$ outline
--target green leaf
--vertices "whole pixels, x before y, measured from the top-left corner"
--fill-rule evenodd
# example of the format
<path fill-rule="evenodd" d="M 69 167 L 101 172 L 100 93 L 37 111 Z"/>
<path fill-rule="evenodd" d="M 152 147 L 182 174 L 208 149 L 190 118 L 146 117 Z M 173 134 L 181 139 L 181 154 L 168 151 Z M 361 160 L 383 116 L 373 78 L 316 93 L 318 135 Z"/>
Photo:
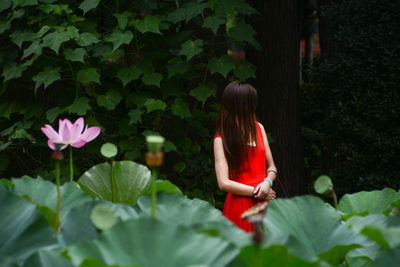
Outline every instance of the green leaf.
<path fill-rule="evenodd" d="M 222 55 L 219 59 L 215 58 L 215 57 L 209 60 L 208 65 L 208 67 L 211 73 L 212 74 L 217 72 L 221 74 L 226 78 L 227 74 L 232 70 L 235 68 L 235 61 L 231 56 L 227 55 Z"/>
<path fill-rule="evenodd" d="M 121 80 L 123 84 L 124 88 L 130 81 L 134 80 L 138 79 L 141 74 L 141 72 L 139 68 L 134 65 L 130 65 L 132 66 L 120 68 L 117 74 L 117 78 Z"/>
<path fill-rule="evenodd" d="M 41 248 L 48 248 L 48 249 L 57 244 L 57 240 L 54 231 L 47 222 L 36 209 L 36 206 L 25 199 L 20 197 L 9 191 L 0 188 L 0 212 L 1 216 L 0 225 L 0 240 L 2 240 L 0 247 L 0 255 L 6 255 L 17 262 L 22 262 L 32 253 Z"/>
<path fill-rule="evenodd" d="M 162 192 L 171 194 L 178 194 L 182 196 L 183 196 L 183 194 L 181 190 L 175 185 L 169 181 L 167 180 L 156 180 L 155 183 L 156 192 Z M 148 189 L 144 191 L 142 195 L 150 195 L 152 194 L 151 187 L 148 187 Z"/>
<path fill-rule="evenodd" d="M 104 95 L 99 95 L 97 98 L 97 102 L 99 106 L 103 106 L 104 107 L 108 110 L 114 110 L 115 108 L 119 103 L 122 99 L 122 97 L 118 91 L 113 89 L 109 91 Z"/>
<path fill-rule="evenodd" d="M 202 52 L 203 41 L 199 39 L 195 40 L 188 40 L 181 45 L 181 48 L 178 54 L 186 56 L 187 60 L 188 61 L 195 56 Z"/>
<path fill-rule="evenodd" d="M 148 85 L 152 85 L 155 86 L 160 87 L 160 83 L 163 78 L 163 76 L 159 73 L 154 72 L 150 74 L 145 74 L 142 76 L 142 80 L 144 84 Z"/>
<path fill-rule="evenodd" d="M 169 60 L 167 65 L 166 67 L 168 71 L 168 78 L 169 78 L 177 74 L 183 74 L 189 70 L 190 70 L 191 66 L 187 61 L 185 61 L 178 57 L 175 57 L 170 60 Z"/>
<path fill-rule="evenodd" d="M 40 38 L 45 34 L 51 29 L 51 27 L 47 25 L 43 25 L 45 26 L 42 26 L 40 30 L 36 33 L 35 32 L 35 37 L 38 38 Z"/>
<path fill-rule="evenodd" d="M 187 22 L 193 18 L 201 14 L 202 14 L 203 10 L 208 7 L 208 3 L 203 3 L 199 1 L 190 1 L 182 7 L 177 8 L 176 10 L 168 14 L 168 20 L 176 24 L 177 23 L 184 20 Z"/>
<path fill-rule="evenodd" d="M 59 72 L 60 68 L 58 67 L 46 66 L 44 70 L 43 71 L 38 73 L 37 75 L 32 77 L 32 80 L 36 82 L 35 85 L 35 90 L 40 86 L 43 84 L 46 89 L 49 85 L 58 80 L 62 77 L 61 76 Z"/>
<path fill-rule="evenodd" d="M 32 254 L 29 258 L 25 260 L 23 265 L 20 266 L 25 267 L 56 267 L 54 266 L 61 267 L 73 267 L 72 262 L 71 264 L 68 260 L 61 256 L 59 249 L 50 250 L 46 249 L 41 249 Z"/>
<path fill-rule="evenodd" d="M 233 71 L 235 76 L 241 80 L 244 81 L 249 78 L 256 78 L 255 74 L 256 68 L 253 64 L 247 61 L 240 61 L 239 63 Z"/>
<path fill-rule="evenodd" d="M 74 101 L 71 105 L 65 108 L 69 113 L 74 113 L 81 116 L 86 115 L 87 111 L 92 109 L 91 108 L 89 104 L 88 104 L 90 100 L 86 97 L 80 97 Z"/>
<path fill-rule="evenodd" d="M 113 51 L 114 51 L 119 48 L 122 44 L 129 44 L 131 41 L 133 37 L 133 35 L 131 31 L 128 31 L 122 32 L 118 29 L 116 30 L 114 30 L 113 33 L 106 38 L 105 37 L 105 41 L 114 43 L 113 44 Z"/>
<path fill-rule="evenodd" d="M 58 54 L 59 48 L 61 45 L 63 43 L 71 39 L 70 38 L 67 32 L 52 32 L 43 37 L 43 45 L 44 47 L 48 47 L 50 48 Z"/>
<path fill-rule="evenodd" d="M 84 15 L 89 11 L 89 10 L 94 9 L 97 7 L 100 1 L 101 0 L 84 0 L 80 5 L 79 7 L 82 11 L 83 9 Z"/>
<path fill-rule="evenodd" d="M 13 9 L 14 9 L 19 6 L 23 7 L 27 6 L 31 6 L 39 4 L 37 0 L 12 0 L 13 5 Z"/>
<path fill-rule="evenodd" d="M 217 91 L 217 87 L 216 84 L 210 82 L 206 82 L 208 83 L 201 84 L 197 87 L 191 90 L 189 94 L 194 97 L 198 100 L 201 101 L 203 106 L 208 98 L 212 96 L 215 96 Z"/>
<path fill-rule="evenodd" d="M 11 7 L 11 5 L 12 1 L 10 0 L 2 0 L 4 1 L 0 1 L 0 12 L 1 12 Z"/>
<path fill-rule="evenodd" d="M 76 39 L 77 44 L 81 46 L 88 46 L 93 43 L 95 44 L 99 42 L 100 41 L 97 36 L 98 35 L 88 32 L 82 32 Z"/>
<path fill-rule="evenodd" d="M 57 105 L 57 107 L 50 109 L 47 111 L 46 112 L 46 116 L 47 120 L 51 123 L 56 119 L 59 114 L 63 112 L 63 110 L 59 107 Z"/>
<path fill-rule="evenodd" d="M 241 23 L 229 29 L 228 33 L 230 37 L 231 37 L 237 41 L 245 41 L 251 44 L 252 45 L 257 49 L 261 49 L 261 47 L 254 37 L 256 33 L 252 26 L 249 24 L 243 23 Z"/>
<path fill-rule="evenodd" d="M 84 63 L 84 59 L 83 59 L 86 54 L 86 50 L 84 48 L 80 48 L 74 49 L 68 48 L 64 50 L 65 59 L 72 61 L 76 61 Z"/>
<path fill-rule="evenodd" d="M 153 15 L 147 15 L 144 19 L 137 21 L 136 26 L 137 29 L 142 33 L 150 32 L 158 34 L 161 34 L 159 27 L 160 21 L 158 17 Z"/>
<path fill-rule="evenodd" d="M 75 39 L 79 37 L 79 29 L 78 29 L 74 26 L 68 26 L 67 28 L 66 26 L 66 31 L 68 35 L 70 38 L 71 39 Z"/>
<path fill-rule="evenodd" d="M 92 209 L 91 216 L 90 215 L 91 220 L 96 227 L 101 230 L 106 230 L 110 228 L 115 225 L 116 221 L 116 217 L 114 212 L 110 207 L 105 205 L 100 204 L 96 206 Z"/>
<path fill-rule="evenodd" d="M 129 125 L 134 124 L 141 123 L 142 121 L 142 110 L 141 112 L 140 108 L 138 108 L 130 110 L 128 114 L 130 118 Z"/>
<path fill-rule="evenodd" d="M 135 264 L 145 267 L 156 266 L 168 267 L 201 265 L 202 266 L 227 266 L 238 254 L 238 250 L 230 243 L 218 237 L 211 237 L 193 230 L 189 228 L 174 224 L 163 222 L 149 218 L 140 218 L 138 219 L 133 219 L 119 223 L 112 228 L 100 234 L 98 238 L 92 241 L 85 241 L 67 248 L 69 257 L 74 265 L 80 265 L 84 259 L 90 258 L 96 259 L 109 265 L 114 265 L 129 266 Z M 128 233 L 135 233 L 135 238 L 132 238 Z M 154 244 L 163 249 L 154 249 Z M 107 251 L 107 254 L 102 252 Z"/>
<path fill-rule="evenodd" d="M 385 251 L 382 251 L 377 258 L 370 266 L 374 267 L 391 266 L 397 266 L 400 261 L 400 244 L 399 246 L 393 249 Z"/>
<path fill-rule="evenodd" d="M 13 62 L 3 67 L 3 71 L 2 75 L 4 78 L 4 82 L 12 79 L 21 77 L 22 76 L 22 72 L 26 70 L 27 66 L 22 65 L 18 65 L 14 62 Z"/>
<path fill-rule="evenodd" d="M 119 49 L 115 51 L 109 51 L 102 54 L 102 58 L 101 62 L 108 61 L 116 62 L 119 59 L 124 56 L 125 52 L 123 51 L 125 50 Z"/>
<path fill-rule="evenodd" d="M 331 177 L 329 177 L 325 175 L 320 175 L 314 183 L 314 187 L 315 191 L 319 194 L 326 194 L 331 192 L 333 188 L 333 184 L 330 178 Z"/>
<path fill-rule="evenodd" d="M 117 19 L 118 20 L 118 24 L 121 30 L 124 30 L 127 25 L 128 21 L 128 18 L 133 14 L 130 12 L 126 11 L 120 14 L 114 14 L 114 15 Z"/>
<path fill-rule="evenodd" d="M 340 216 L 332 206 L 328 206 L 320 199 L 313 196 L 302 196 L 289 199 L 277 199 L 269 203 L 267 216 L 264 220 L 267 230 L 267 244 L 285 244 L 289 247 L 289 251 L 298 257 L 309 260 L 313 260 L 316 256 L 330 264 L 339 264 L 347 253 L 349 251 L 361 246 L 366 239 L 349 230 L 342 224 Z"/>
<path fill-rule="evenodd" d="M 181 98 L 176 98 L 172 106 L 171 105 L 172 113 L 177 116 L 178 116 L 183 119 L 187 118 L 192 116 L 191 112 L 190 112 L 188 104 Z"/>
<path fill-rule="evenodd" d="M 11 25 L 11 23 L 6 21 L 7 20 L 0 20 L 0 34 L 1 34 L 9 29 L 10 29 Z"/>
<path fill-rule="evenodd" d="M 400 198 L 400 194 L 394 190 L 389 188 L 386 188 L 382 190 L 376 190 L 368 192 L 364 191 L 352 194 L 345 194 L 341 199 L 338 206 L 338 210 L 349 215 L 353 215 L 365 212 L 369 214 L 374 214 L 383 212 L 390 207 L 390 204 Z"/>
<path fill-rule="evenodd" d="M 106 143 L 104 144 L 103 144 L 100 150 L 101 154 L 105 157 L 110 159 L 116 156 L 118 152 L 118 150 L 117 146 L 111 143 Z"/>
<path fill-rule="evenodd" d="M 130 161 L 117 161 L 112 163 L 113 165 L 113 170 L 115 177 L 115 183 L 116 201 L 122 203 L 134 205 L 141 194 L 150 184 L 150 177 L 151 175 L 149 170 L 146 166 Z M 94 166 L 82 175 L 78 182 L 82 189 L 92 196 L 100 199 L 112 201 L 112 187 L 110 175 L 111 171 L 110 163 L 103 163 Z"/>
<path fill-rule="evenodd" d="M 100 85 L 99 77 L 100 79 L 100 75 L 97 73 L 97 69 L 95 68 L 86 68 L 88 69 L 83 69 L 77 72 L 77 80 L 84 84 L 86 84 L 92 82 L 99 83 Z"/>
<path fill-rule="evenodd" d="M 222 18 L 224 17 L 214 16 L 207 16 L 202 26 L 204 28 L 210 28 L 216 36 L 218 30 L 220 26 L 221 25 L 226 23 L 226 19 Z"/>
<path fill-rule="evenodd" d="M 147 113 L 149 113 L 155 110 L 160 110 L 164 111 L 166 107 L 166 103 L 161 100 L 157 100 L 152 98 L 150 98 L 145 101 L 144 106 L 146 107 L 147 111 Z"/>
<path fill-rule="evenodd" d="M 33 41 L 35 38 L 35 33 L 34 33 L 30 30 L 23 30 L 25 31 L 16 30 L 12 34 L 8 35 L 10 36 L 13 43 L 14 43 L 21 49 L 23 42 L 29 41 Z"/>
<path fill-rule="evenodd" d="M 29 56 L 33 53 L 36 55 L 41 55 L 43 46 L 40 39 L 36 39 L 38 40 L 33 41 L 29 47 L 25 49 L 24 50 L 23 57 L 20 59 L 24 59 Z"/>

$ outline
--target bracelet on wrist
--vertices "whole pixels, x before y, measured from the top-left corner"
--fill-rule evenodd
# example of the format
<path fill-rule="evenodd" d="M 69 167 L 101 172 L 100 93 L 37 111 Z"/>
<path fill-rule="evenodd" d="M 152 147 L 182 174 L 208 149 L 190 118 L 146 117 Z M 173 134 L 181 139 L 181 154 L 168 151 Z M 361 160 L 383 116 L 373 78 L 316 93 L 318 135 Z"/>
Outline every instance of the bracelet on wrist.
<path fill-rule="evenodd" d="M 268 177 L 267 176 L 264 180 L 264 181 L 268 181 L 270 184 L 271 189 L 273 185 L 273 181 Z"/>

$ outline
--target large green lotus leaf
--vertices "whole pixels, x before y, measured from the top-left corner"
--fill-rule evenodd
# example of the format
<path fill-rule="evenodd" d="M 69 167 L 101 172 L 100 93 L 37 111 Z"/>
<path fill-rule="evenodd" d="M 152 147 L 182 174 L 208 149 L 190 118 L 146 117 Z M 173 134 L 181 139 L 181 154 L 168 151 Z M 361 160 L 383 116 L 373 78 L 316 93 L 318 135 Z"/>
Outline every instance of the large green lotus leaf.
<path fill-rule="evenodd" d="M 106 264 L 110 265 L 114 264 L 121 265 L 132 265 L 136 264 L 143 267 L 149 266 L 150 267 L 157 266 L 170 267 L 195 265 L 214 266 L 227 266 L 238 254 L 238 249 L 232 244 L 217 237 L 211 237 L 204 234 L 198 233 L 187 227 L 177 224 L 172 224 L 149 218 L 142 218 L 138 219 L 133 219 L 119 223 L 112 228 L 104 232 L 96 239 L 92 241 L 85 241 L 67 248 L 69 256 L 74 265 L 79 265 L 85 258 L 92 258 L 97 259 Z"/>
<path fill-rule="evenodd" d="M 116 194 L 115 198 L 117 202 L 128 204 L 135 204 L 141 194 L 149 185 L 151 178 L 150 170 L 146 166 L 130 161 L 117 161 L 113 163 L 113 170 L 115 177 L 115 190 Z M 113 201 L 111 178 L 111 165 L 107 163 L 104 163 L 96 165 L 84 173 L 78 181 L 83 190 L 94 197 L 105 200 Z"/>
<path fill-rule="evenodd" d="M 372 214 L 363 217 L 359 216 L 354 216 L 350 218 L 347 222 L 348 227 L 352 229 L 353 231 L 361 234 L 376 242 L 382 247 L 386 249 L 397 247 L 400 243 L 400 216 L 391 217 L 387 217 L 381 214 Z"/>
<path fill-rule="evenodd" d="M 0 266 L 3 267 L 19 267 L 19 266 L 12 258 L 2 255 L 0 255 Z"/>
<path fill-rule="evenodd" d="M 216 209 L 208 202 L 197 199 L 189 199 L 176 194 L 159 193 L 157 199 L 156 215 L 158 219 L 170 223 L 184 225 L 199 230 L 208 232 L 214 235 L 218 235 L 240 247 L 251 243 L 251 235 L 245 233 L 224 217 L 220 211 Z M 141 211 L 139 215 L 149 217 L 151 212 L 151 196 L 142 196 L 137 203 Z M 213 229 L 218 231 L 209 231 Z"/>
<path fill-rule="evenodd" d="M 0 245 L 0 256 L 7 256 L 18 262 L 21 262 L 31 254 L 41 248 L 46 248 L 57 245 L 57 241 L 55 233 L 47 222 L 36 209 L 36 206 L 25 199 L 17 196 L 12 191 L 0 190 Z"/>
<path fill-rule="evenodd" d="M 108 201 L 98 200 L 94 200 L 75 207 L 69 212 L 63 223 L 61 227 L 61 239 L 63 244 L 67 245 L 71 245 L 75 243 L 80 241 L 93 239 L 97 237 L 98 233 L 90 218 L 93 208 L 100 204 L 102 205 L 106 205 L 112 208 L 118 221 L 122 221 L 134 218 L 138 218 L 138 215 L 136 211 L 133 207 L 124 204 L 118 203 L 112 203 Z"/>
<path fill-rule="evenodd" d="M 242 247 L 240 253 L 239 262 L 245 263 L 245 266 L 287 266 L 304 267 L 308 267 L 315 266 L 313 267 L 321 266 L 316 262 L 308 261 L 300 258 L 290 253 L 287 246 L 279 245 L 274 245 L 267 248 L 259 248 L 254 245 L 247 245 L 249 246 Z"/>
<path fill-rule="evenodd" d="M 56 185 L 39 177 L 35 179 L 26 177 L 22 178 L 12 179 L 13 183 L 13 189 L 16 194 L 27 197 L 29 200 L 35 204 L 47 207 L 54 211 L 56 210 L 57 200 L 57 190 Z M 60 217 L 61 221 L 65 218 L 68 212 L 74 207 L 83 203 L 91 200 L 91 197 L 86 194 L 80 189 L 76 183 L 71 183 L 67 182 L 61 186 L 61 191 L 62 199 L 61 197 Z"/>
<path fill-rule="evenodd" d="M 24 267 L 73 267 L 72 263 L 70 262 L 66 259 L 61 256 L 61 253 L 59 249 L 55 249 L 57 250 L 40 250 L 31 255 L 30 257 L 25 260 L 23 265 L 21 266 Z"/>
<path fill-rule="evenodd" d="M 277 244 L 285 244 L 289 246 L 291 252 L 299 257 L 310 260 L 314 260 L 317 257 L 331 264 L 337 264 L 341 262 L 348 251 L 359 247 L 367 239 L 347 229 L 342 223 L 340 215 L 331 207 L 318 198 L 313 196 L 302 196 L 289 199 L 279 199 L 272 201 L 269 205 L 267 215 L 264 221 L 267 229 L 266 238 L 266 245 Z"/>
<path fill-rule="evenodd" d="M 352 194 L 345 194 L 341 199 L 337 208 L 344 213 L 349 214 L 346 218 L 350 217 L 351 215 L 362 214 L 370 214 L 381 213 L 388 209 L 391 203 L 400 198 L 400 194 L 394 190 L 389 188 L 382 189 L 384 190 L 364 191 Z"/>
<path fill-rule="evenodd" d="M 388 250 L 383 251 L 377 258 L 370 266 L 373 267 L 385 267 L 398 266 L 400 261 L 400 246 L 397 246 L 396 248 Z"/>

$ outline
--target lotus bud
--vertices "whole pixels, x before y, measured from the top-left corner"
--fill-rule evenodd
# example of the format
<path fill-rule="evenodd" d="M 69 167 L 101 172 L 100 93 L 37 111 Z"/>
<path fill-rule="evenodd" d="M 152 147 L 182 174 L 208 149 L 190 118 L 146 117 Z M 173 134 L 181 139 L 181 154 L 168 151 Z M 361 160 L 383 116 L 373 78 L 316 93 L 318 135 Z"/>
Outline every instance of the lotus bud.
<path fill-rule="evenodd" d="M 148 146 L 149 152 L 146 153 L 146 164 L 151 168 L 158 167 L 162 165 L 163 161 L 163 154 L 162 150 L 161 150 L 165 140 L 165 137 L 152 135 L 146 137 L 146 141 Z"/>

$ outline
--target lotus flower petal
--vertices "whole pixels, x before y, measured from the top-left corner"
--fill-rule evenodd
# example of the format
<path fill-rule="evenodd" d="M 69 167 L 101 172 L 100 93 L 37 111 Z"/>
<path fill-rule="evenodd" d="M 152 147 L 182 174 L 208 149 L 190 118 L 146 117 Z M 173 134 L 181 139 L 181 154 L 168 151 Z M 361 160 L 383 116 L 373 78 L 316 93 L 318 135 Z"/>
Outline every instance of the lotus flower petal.
<path fill-rule="evenodd" d="M 87 142 L 89 142 L 96 138 L 100 133 L 101 129 L 100 127 L 92 127 L 85 129 L 85 130 L 82 134 L 81 139 Z"/>
<path fill-rule="evenodd" d="M 83 127 L 84 126 L 82 126 L 76 123 L 74 123 L 69 129 L 71 137 L 71 138 L 68 143 L 73 143 L 77 142 L 81 140 L 81 135 Z"/>
<path fill-rule="evenodd" d="M 67 143 L 67 144 L 71 142 L 71 136 L 72 138 L 70 128 L 69 129 L 68 125 L 64 124 L 64 127 L 62 132 L 59 132 L 60 136 L 61 134 L 62 139 L 62 143 Z M 72 124 L 71 125 L 72 127 Z"/>
<path fill-rule="evenodd" d="M 44 128 L 43 126 L 41 129 L 44 134 L 51 140 L 56 140 L 60 139 L 58 134 L 50 125 L 46 124 Z"/>
<path fill-rule="evenodd" d="M 83 140 L 80 140 L 76 142 L 71 144 L 71 146 L 76 147 L 74 148 L 79 148 L 84 146 L 87 142 Z"/>
<path fill-rule="evenodd" d="M 75 121 L 74 126 L 77 125 L 79 126 L 79 131 L 80 129 L 79 133 L 82 133 L 84 129 L 84 119 L 85 118 L 81 117 L 79 118 Z"/>

